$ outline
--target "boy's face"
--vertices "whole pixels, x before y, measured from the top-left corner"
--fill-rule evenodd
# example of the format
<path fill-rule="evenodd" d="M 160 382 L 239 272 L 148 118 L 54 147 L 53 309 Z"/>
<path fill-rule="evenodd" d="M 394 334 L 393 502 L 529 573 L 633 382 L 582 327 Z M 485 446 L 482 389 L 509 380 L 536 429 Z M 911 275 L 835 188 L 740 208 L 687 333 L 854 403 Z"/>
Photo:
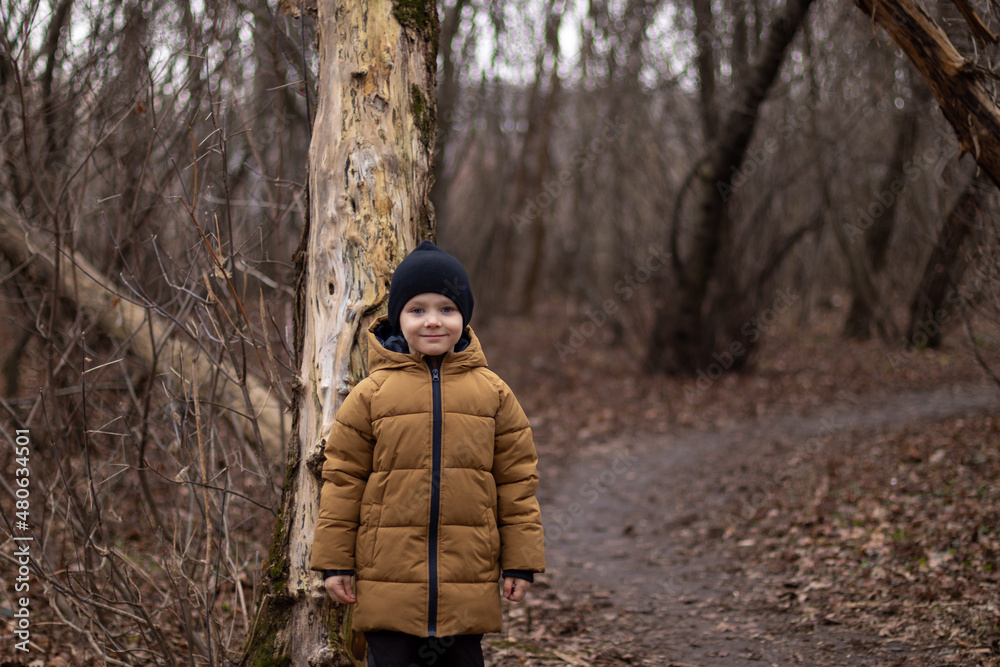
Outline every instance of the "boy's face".
<path fill-rule="evenodd" d="M 452 350 L 460 338 L 463 328 L 463 316 L 453 301 L 442 294 L 428 292 L 416 295 L 403 306 L 399 321 L 402 333 L 411 350 L 430 356 L 438 356 Z"/>

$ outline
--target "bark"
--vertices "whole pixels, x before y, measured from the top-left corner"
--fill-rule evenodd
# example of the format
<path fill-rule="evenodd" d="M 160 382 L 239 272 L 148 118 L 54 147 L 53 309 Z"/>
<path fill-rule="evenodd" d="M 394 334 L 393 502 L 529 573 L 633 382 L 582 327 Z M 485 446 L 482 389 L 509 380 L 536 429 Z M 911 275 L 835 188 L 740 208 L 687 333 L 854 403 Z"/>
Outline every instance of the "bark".
<path fill-rule="evenodd" d="M 296 356 L 299 371 L 281 512 L 276 524 L 253 629 L 241 664 L 350 665 L 361 656 L 354 643 L 346 610 L 329 602 L 319 575 L 310 570 L 311 544 L 318 514 L 324 442 L 322 438 L 351 387 L 365 375 L 365 330 L 372 319 L 384 310 L 393 269 L 418 240 L 432 235 L 433 221 L 429 197 L 435 122 L 435 78 L 438 19 L 433 1 L 355 0 L 351 2 L 319 1 L 317 15 L 319 50 L 319 95 L 309 156 L 309 215 L 296 256 L 297 275 L 295 320 Z"/>
<path fill-rule="evenodd" d="M 906 335 L 906 345 L 935 348 L 940 346 L 945 322 L 950 316 L 950 311 L 959 301 L 957 288 L 966 265 L 961 249 L 973 226 L 985 193 L 989 185 L 983 172 L 979 172 L 972 180 L 946 218 L 931 254 L 926 263 L 920 283 L 913 296 L 910 306 L 910 317 Z"/>
<path fill-rule="evenodd" d="M 961 149 L 972 154 L 994 183 L 1000 185 L 1000 109 L 991 91 L 993 75 L 980 67 L 971 59 L 962 56 L 942 29 L 916 0 L 854 0 L 869 19 L 884 29 L 904 53 L 927 84 L 946 118 L 956 132 Z"/>
<path fill-rule="evenodd" d="M 733 175 L 742 163 L 756 123 L 759 108 L 778 72 L 786 51 L 806 15 L 812 0 L 789 0 L 779 15 L 775 17 L 767 42 L 761 48 L 759 59 L 750 72 L 733 108 L 719 134 L 719 141 L 707 161 L 703 177 L 706 181 L 687 257 L 678 263 L 676 296 L 657 308 L 648 356 L 650 367 L 658 371 L 682 374 L 692 374 L 709 363 L 715 344 L 716 332 L 707 327 L 704 312 L 709 290 L 709 284 L 715 273 L 720 248 L 729 228 L 726 202 L 732 190 Z"/>
<path fill-rule="evenodd" d="M 230 413 L 237 429 L 272 455 L 280 451 L 284 438 L 281 403 L 268 387 L 249 376 L 246 380 L 246 392 L 235 382 L 225 381 L 219 393 L 212 394 L 212 378 L 216 373 L 215 363 L 189 339 L 185 328 L 154 314 L 152 309 L 144 307 L 126 298 L 127 290 L 117 287 L 79 253 L 62 258 L 59 271 L 55 272 L 55 258 L 39 244 L 36 232 L 30 232 L 18 212 L 0 202 L 0 251 L 14 267 L 26 266 L 30 279 L 43 286 L 53 286 L 57 294 L 90 313 L 99 328 L 115 340 L 127 344 L 132 353 L 149 364 L 156 363 L 155 374 L 178 374 L 186 378 L 199 377 L 199 394 L 202 400 L 210 400 L 235 408 Z M 224 377 L 236 378 L 240 375 L 231 365 L 221 362 Z M 246 414 L 254 414 L 259 432 L 255 431 L 254 420 L 245 418 Z"/>

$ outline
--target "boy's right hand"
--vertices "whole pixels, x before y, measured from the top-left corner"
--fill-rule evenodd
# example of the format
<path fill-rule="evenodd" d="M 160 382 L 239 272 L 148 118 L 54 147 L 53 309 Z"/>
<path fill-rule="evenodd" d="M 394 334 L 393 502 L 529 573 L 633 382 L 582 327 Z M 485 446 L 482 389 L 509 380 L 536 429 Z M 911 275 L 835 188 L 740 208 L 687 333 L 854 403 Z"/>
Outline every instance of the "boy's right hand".
<path fill-rule="evenodd" d="M 326 578 L 324 584 L 327 591 L 333 601 L 342 604 L 354 604 L 356 600 L 351 581 L 351 575 L 334 575 Z"/>

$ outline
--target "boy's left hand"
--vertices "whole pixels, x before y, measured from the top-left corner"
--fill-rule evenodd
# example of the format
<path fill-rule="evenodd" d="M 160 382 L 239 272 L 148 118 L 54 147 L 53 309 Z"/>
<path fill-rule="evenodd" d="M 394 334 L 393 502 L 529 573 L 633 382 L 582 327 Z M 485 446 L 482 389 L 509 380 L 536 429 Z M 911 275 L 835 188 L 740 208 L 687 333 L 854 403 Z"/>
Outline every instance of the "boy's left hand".
<path fill-rule="evenodd" d="M 503 597 L 512 602 L 519 602 L 524 598 L 531 586 L 531 582 L 517 577 L 505 577 L 503 584 Z"/>

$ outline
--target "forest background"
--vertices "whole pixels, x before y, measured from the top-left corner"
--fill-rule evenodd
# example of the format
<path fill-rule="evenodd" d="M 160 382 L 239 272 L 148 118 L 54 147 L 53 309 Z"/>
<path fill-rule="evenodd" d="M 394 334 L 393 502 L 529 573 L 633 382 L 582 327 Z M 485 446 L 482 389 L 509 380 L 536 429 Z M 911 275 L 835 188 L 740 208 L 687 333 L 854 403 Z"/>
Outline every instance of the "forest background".
<path fill-rule="evenodd" d="M 916 383 L 911 371 L 962 358 L 962 382 L 996 380 L 1000 351 L 996 173 L 984 165 L 992 147 L 958 136 L 949 111 L 910 58 L 874 23 L 873 12 L 846 2 L 769 2 L 768 0 L 454 1 L 439 4 L 435 28 L 436 104 L 414 91 L 413 120 L 432 152 L 434 220 L 421 227 L 468 266 L 476 290 L 476 328 L 498 344 L 495 364 L 544 416 L 540 434 L 568 452 L 641 404 L 646 425 L 711 420 L 728 388 L 799 352 L 803 378 L 855 388 L 858 374 Z M 73 664 L 226 663 L 242 657 L 257 601 L 283 575 L 269 551 L 289 472 L 285 454 L 295 393 L 301 389 L 295 351 L 296 256 L 309 211 L 306 168 L 319 96 L 315 2 L 4 0 L 0 51 L 0 335 L 5 613 L 16 630 L 16 536 L 31 534 L 32 648 Z M 979 78 L 995 113 L 998 5 L 937 1 L 926 5 L 929 14 Z M 663 403 L 544 402 L 571 384 L 576 398 L 628 377 Z M 982 508 L 972 532 L 985 549 L 981 570 L 1000 568 L 995 504 Z M 30 504 L 19 505 L 16 469 L 30 469 Z M 762 392 L 749 415 L 782 398 Z M 30 511 L 30 531 L 19 529 L 17 511 Z"/>

